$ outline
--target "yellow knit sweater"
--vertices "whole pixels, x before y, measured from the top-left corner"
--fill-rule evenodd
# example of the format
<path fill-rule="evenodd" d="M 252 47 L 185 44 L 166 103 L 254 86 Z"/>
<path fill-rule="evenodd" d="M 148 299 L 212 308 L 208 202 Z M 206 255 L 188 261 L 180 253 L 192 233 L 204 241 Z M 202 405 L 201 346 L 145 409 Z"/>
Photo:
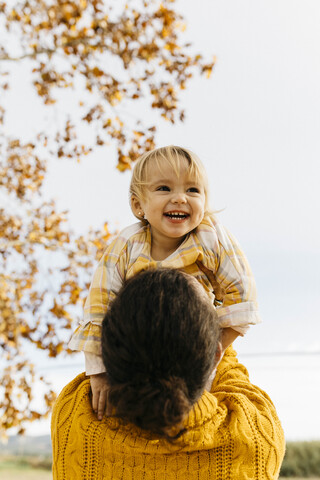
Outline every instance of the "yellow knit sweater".
<path fill-rule="evenodd" d="M 249 382 L 247 370 L 237 361 L 235 352 L 230 346 L 218 367 L 216 376 L 210 393 L 206 391 L 192 409 L 185 423 L 186 431 L 178 440 L 172 443 L 157 437 L 130 424 L 125 424 L 112 416 L 99 422 L 92 410 L 89 379 L 83 374 L 79 375 L 63 389 L 53 409 L 52 422 L 53 462 L 53 480 L 107 480 L 112 479 L 149 480 L 206 480 L 277 479 L 285 449 L 284 435 L 275 408 L 267 394 Z"/>

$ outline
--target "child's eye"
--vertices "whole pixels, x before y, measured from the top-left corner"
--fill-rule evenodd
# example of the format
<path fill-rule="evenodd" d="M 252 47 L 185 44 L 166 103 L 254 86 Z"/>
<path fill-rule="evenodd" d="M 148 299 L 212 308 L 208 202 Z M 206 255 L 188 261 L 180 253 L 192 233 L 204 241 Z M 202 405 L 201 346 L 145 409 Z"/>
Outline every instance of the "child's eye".
<path fill-rule="evenodd" d="M 200 189 L 197 187 L 190 187 L 187 191 L 191 193 L 200 193 Z"/>
<path fill-rule="evenodd" d="M 170 188 L 167 186 L 163 185 L 163 186 L 156 187 L 158 188 L 155 190 L 160 191 L 170 191 Z"/>

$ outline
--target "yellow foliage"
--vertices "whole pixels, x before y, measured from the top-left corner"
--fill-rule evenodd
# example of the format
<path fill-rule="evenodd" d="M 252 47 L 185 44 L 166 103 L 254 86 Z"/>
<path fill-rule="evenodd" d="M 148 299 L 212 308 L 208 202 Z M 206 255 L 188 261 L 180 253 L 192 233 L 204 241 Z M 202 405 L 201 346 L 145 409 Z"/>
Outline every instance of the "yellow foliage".
<path fill-rule="evenodd" d="M 35 370 L 29 359 L 24 357 L 21 340 L 47 352 L 52 358 L 65 350 L 65 333 L 82 314 L 80 307 L 89 284 L 95 258 L 100 256 L 112 236 L 106 222 L 99 231 L 91 231 L 83 236 L 77 236 L 71 230 L 64 212 L 59 212 L 54 202 L 46 202 L 43 196 L 42 186 L 48 175 L 47 159 L 57 161 L 74 159 L 78 162 L 91 154 L 95 148 L 112 143 L 116 146 L 118 171 L 123 172 L 130 169 L 140 155 L 155 148 L 156 122 L 148 123 L 148 111 L 143 119 L 137 118 L 135 106 L 142 99 L 150 102 L 156 114 L 171 122 L 182 121 L 185 116 L 179 105 L 179 95 L 196 71 L 210 77 L 214 63 L 205 64 L 201 55 L 190 55 L 188 47 L 181 37 L 185 29 L 183 18 L 174 9 L 174 0 L 163 0 L 161 4 L 139 0 L 129 3 L 116 14 L 111 8 L 112 2 L 54 0 L 33 2 L 22 0 L 11 7 L 12 2 L 1 2 L 0 11 L 6 20 L 0 40 L 1 58 L 16 62 L 5 62 L 8 73 L 13 64 L 23 62 L 27 79 L 31 78 L 33 90 L 46 107 L 55 103 L 59 121 L 44 133 L 44 124 L 31 125 L 36 134 L 26 142 L 19 138 L 6 137 L 5 95 L 10 90 L 11 74 L 0 84 L 0 124 L 4 126 L 0 132 L 0 185 L 13 211 L 0 209 L 1 238 L 0 247 L 0 306 L 2 317 L 0 324 L 0 355 L 6 366 L 0 376 L 4 395 L 0 400 L 0 435 L 14 425 L 21 426 L 23 422 L 39 418 L 41 413 L 30 410 L 29 405 L 34 390 Z M 83 89 L 83 95 L 75 102 L 79 107 L 79 117 L 73 121 L 64 115 L 65 105 L 60 110 L 61 96 L 56 92 L 68 92 L 70 98 L 80 92 L 75 86 Z M 54 399 L 54 393 L 48 390 L 43 397 L 48 413 Z M 13 38 L 20 56 L 11 58 L 7 50 Z M 90 143 L 82 127 L 95 132 L 94 141 Z M 128 109 L 123 112 L 118 107 L 121 102 Z M 62 258 L 66 265 L 60 266 Z"/>

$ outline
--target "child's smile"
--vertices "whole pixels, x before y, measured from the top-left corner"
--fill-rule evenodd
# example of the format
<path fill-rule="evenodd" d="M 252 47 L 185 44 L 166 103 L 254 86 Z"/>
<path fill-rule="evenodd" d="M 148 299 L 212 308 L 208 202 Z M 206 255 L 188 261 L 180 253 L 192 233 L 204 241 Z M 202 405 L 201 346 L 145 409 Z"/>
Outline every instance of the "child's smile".
<path fill-rule="evenodd" d="M 164 213 L 165 216 L 173 222 L 175 223 L 178 222 L 178 223 L 183 221 L 190 215 L 187 213 L 176 211 L 174 212 L 168 212 Z"/>
<path fill-rule="evenodd" d="M 203 186 L 189 176 L 189 165 L 186 159 L 181 158 L 181 168 L 178 176 L 171 166 L 164 161 L 161 169 L 156 166 L 149 169 L 147 177 L 148 182 L 145 199 L 138 202 L 140 207 L 143 211 L 145 217 L 151 226 L 152 242 L 171 252 L 173 248 L 177 248 L 187 234 L 198 226 L 201 222 L 203 218 L 205 209 L 205 195 Z"/>

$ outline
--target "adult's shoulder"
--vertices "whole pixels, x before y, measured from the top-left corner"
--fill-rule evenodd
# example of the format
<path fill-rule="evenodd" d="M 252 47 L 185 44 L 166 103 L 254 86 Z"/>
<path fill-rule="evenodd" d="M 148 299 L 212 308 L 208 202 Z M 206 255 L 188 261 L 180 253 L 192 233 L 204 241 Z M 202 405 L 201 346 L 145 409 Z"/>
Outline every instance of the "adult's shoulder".
<path fill-rule="evenodd" d="M 84 372 L 78 375 L 64 387 L 58 396 L 53 408 L 53 418 L 60 410 L 64 410 L 66 414 L 71 408 L 70 412 L 74 407 L 74 401 L 77 396 L 79 399 L 89 394 L 90 390 L 90 379 Z M 70 403 L 69 408 L 66 406 Z"/>
<path fill-rule="evenodd" d="M 211 392 L 218 401 L 218 405 L 224 405 L 230 412 L 230 422 L 232 423 L 235 417 L 238 423 L 247 434 L 253 435 L 257 438 L 263 438 L 266 442 L 270 444 L 274 443 L 281 454 L 284 453 L 284 437 L 283 430 L 274 405 L 268 394 L 263 390 L 250 382 L 247 369 L 238 361 L 236 353 L 231 346 L 226 352 L 217 369 L 217 373 L 212 386 Z"/>
<path fill-rule="evenodd" d="M 51 421 L 51 425 L 53 448 L 59 440 L 56 436 L 65 430 L 72 420 L 74 413 L 79 407 L 84 402 L 90 406 L 89 394 L 91 389 L 90 384 L 90 380 L 85 373 L 81 373 L 66 385 L 59 394 L 53 407 Z"/>

